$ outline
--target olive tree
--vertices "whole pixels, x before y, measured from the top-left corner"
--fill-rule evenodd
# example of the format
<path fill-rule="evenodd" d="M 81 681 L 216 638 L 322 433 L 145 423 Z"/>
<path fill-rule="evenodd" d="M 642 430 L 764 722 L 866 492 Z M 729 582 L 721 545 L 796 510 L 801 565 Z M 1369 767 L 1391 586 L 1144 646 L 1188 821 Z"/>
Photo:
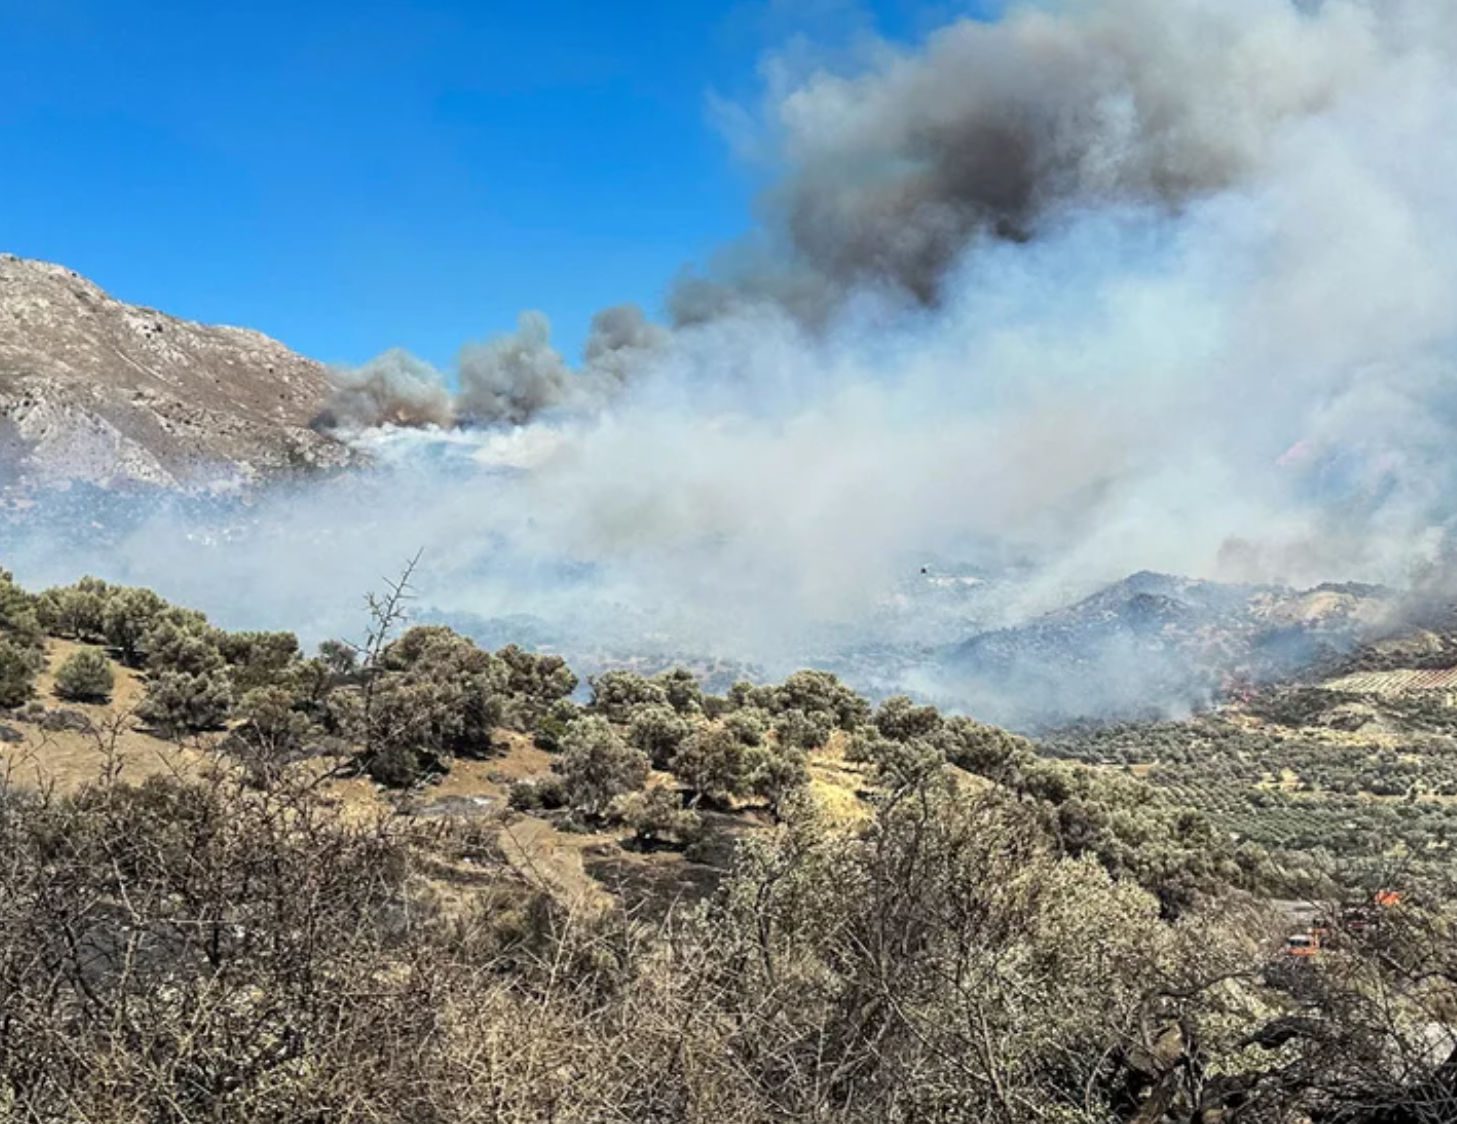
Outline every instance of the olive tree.
<path fill-rule="evenodd" d="M 555 767 L 562 778 L 567 798 L 571 806 L 592 817 L 601 817 L 616 797 L 642 788 L 651 769 L 648 755 L 625 742 L 607 721 L 599 717 L 589 716 L 573 722 L 562 737 L 561 756 Z"/>
<path fill-rule="evenodd" d="M 663 685 L 633 672 L 622 670 L 611 670 L 589 679 L 592 690 L 591 708 L 598 714 L 614 722 L 624 723 L 630 720 L 631 714 L 637 707 L 669 704 L 668 694 Z"/>
<path fill-rule="evenodd" d="M 639 708 L 633 713 L 628 732 L 628 739 L 631 744 L 648 754 L 656 767 L 663 768 L 667 766 L 682 743 L 693 732 L 693 725 L 670 706 L 654 704 Z"/>
<path fill-rule="evenodd" d="M 672 772 L 692 790 L 695 804 L 701 800 L 722 803 L 747 791 L 749 759 L 745 745 L 731 732 L 721 727 L 702 727 L 684 740 L 669 764 Z"/>

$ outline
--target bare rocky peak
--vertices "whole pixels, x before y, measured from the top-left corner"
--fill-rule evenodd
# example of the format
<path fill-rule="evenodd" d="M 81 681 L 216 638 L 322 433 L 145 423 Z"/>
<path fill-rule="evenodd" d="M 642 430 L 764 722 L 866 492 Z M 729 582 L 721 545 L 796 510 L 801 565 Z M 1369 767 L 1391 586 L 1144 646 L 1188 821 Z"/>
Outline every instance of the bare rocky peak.
<path fill-rule="evenodd" d="M 257 332 L 240 328 L 202 325 L 115 300 L 87 279 L 61 266 L 0 254 L 0 492 L 19 492 L 78 481 L 104 486 L 145 485 L 193 491 L 242 484 L 285 472 L 342 465 L 351 458 L 345 446 L 309 428 L 329 392 L 324 366 Z"/>

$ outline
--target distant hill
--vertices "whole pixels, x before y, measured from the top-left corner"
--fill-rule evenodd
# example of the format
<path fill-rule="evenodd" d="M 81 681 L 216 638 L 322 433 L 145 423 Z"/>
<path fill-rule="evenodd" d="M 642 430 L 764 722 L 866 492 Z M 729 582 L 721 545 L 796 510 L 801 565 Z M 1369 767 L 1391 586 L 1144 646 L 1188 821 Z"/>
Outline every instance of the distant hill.
<path fill-rule="evenodd" d="M 0 494 L 78 482 L 107 487 L 136 485 L 195 490 L 302 469 L 337 466 L 351 459 L 346 447 L 308 427 L 329 392 L 325 368 L 255 330 L 201 325 L 113 299 L 89 280 L 59 265 L 0 255 Z"/>
<path fill-rule="evenodd" d="M 1281 586 L 1234 585 L 1145 572 L 1128 577 L 1079 602 L 1017 626 L 978 634 L 942 653 L 940 682 L 948 694 L 965 700 L 980 717 L 1026 726 L 1043 726 L 1074 718 L 1143 716 L 1175 713 L 1206 704 L 1238 685 L 1268 682 L 1328 661 L 1356 646 L 1389 612 L 1395 595 L 1379 586 L 1325 584 L 1303 591 Z"/>

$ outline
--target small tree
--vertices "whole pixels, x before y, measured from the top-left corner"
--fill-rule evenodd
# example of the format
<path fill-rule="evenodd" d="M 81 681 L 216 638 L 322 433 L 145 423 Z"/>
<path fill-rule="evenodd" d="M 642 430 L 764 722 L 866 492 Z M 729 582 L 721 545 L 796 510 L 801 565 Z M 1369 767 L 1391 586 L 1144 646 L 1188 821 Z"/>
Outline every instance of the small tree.
<path fill-rule="evenodd" d="M 688 847 L 702 835 L 702 819 L 695 811 L 685 808 L 679 795 L 673 788 L 659 785 L 643 791 L 633 792 L 617 798 L 611 808 L 612 815 L 631 828 L 638 843 L 645 846 L 662 843 L 670 843 Z"/>
<path fill-rule="evenodd" d="M 727 729 L 706 727 L 698 730 L 685 740 L 671 761 L 671 771 L 694 791 L 694 804 L 703 799 L 719 802 L 744 793 L 748 786 L 748 758 L 744 744 Z"/>
<path fill-rule="evenodd" d="M 242 721 L 230 740 L 230 746 L 241 759 L 255 782 L 266 782 L 275 778 L 285 764 L 300 754 L 313 727 L 307 716 L 294 708 L 294 699 L 290 692 L 280 687 L 260 687 L 247 692 L 238 703 L 235 716 Z"/>
<path fill-rule="evenodd" d="M 110 590 L 104 581 L 90 576 L 81 578 L 75 585 L 46 590 L 37 598 L 37 607 L 42 625 L 51 633 L 79 638 L 102 638 L 104 609 Z"/>
<path fill-rule="evenodd" d="M 38 651 L 4 636 L 0 636 L 0 707 L 19 707 L 31 697 L 34 681 L 42 662 Z"/>
<path fill-rule="evenodd" d="M 539 748 L 552 752 L 560 752 L 562 740 L 571 724 L 582 717 L 582 708 L 569 699 L 562 699 L 551 705 L 538 721 L 533 732 L 533 743 Z"/>
<path fill-rule="evenodd" d="M 567 805 L 567 798 L 565 786 L 561 777 L 555 774 L 545 775 L 516 781 L 510 787 L 508 795 L 509 806 L 517 811 L 530 812 L 559 809 Z"/>
<path fill-rule="evenodd" d="M 703 692 L 697 677 L 691 672 L 683 668 L 675 668 L 655 676 L 653 681 L 662 688 L 669 705 L 680 714 L 688 715 L 702 712 Z"/>
<path fill-rule="evenodd" d="M 615 797 L 642 788 L 650 769 L 650 761 L 645 753 L 628 745 L 605 720 L 597 717 L 587 717 L 573 722 L 562 739 L 562 755 L 557 764 L 570 804 L 590 816 L 601 817 Z"/>
<path fill-rule="evenodd" d="M 773 691 L 775 711 L 799 710 L 817 719 L 822 717 L 830 726 L 852 731 L 869 719 L 870 711 L 869 704 L 832 674 L 823 671 L 803 670 L 791 675 Z"/>
<path fill-rule="evenodd" d="M 747 787 L 750 792 L 764 799 L 775 816 L 779 816 L 788 798 L 808 785 L 810 778 L 807 759 L 804 752 L 791 748 L 750 747 L 746 753 Z"/>
<path fill-rule="evenodd" d="M 848 760 L 869 765 L 874 781 L 890 793 L 898 793 L 926 785 L 943 770 L 945 758 L 940 748 L 923 738 L 901 741 L 881 736 L 877 731 L 862 731 L 852 738 L 845 755 Z"/>
<path fill-rule="evenodd" d="M 175 734 L 220 728 L 227 719 L 232 701 L 231 691 L 225 675 L 215 671 L 192 674 L 180 671 L 162 671 L 151 677 L 138 712 L 143 719 L 164 733 Z"/>
<path fill-rule="evenodd" d="M 771 717 L 767 712 L 756 707 L 745 707 L 729 713 L 723 719 L 723 727 L 728 730 L 746 746 L 757 746 L 763 743 L 771 724 Z"/>
<path fill-rule="evenodd" d="M 578 685 L 578 679 L 560 656 L 530 653 L 514 645 L 508 645 L 494 654 L 507 670 L 505 688 L 510 698 L 506 706 L 506 719 L 509 725 L 521 731 L 531 731 L 557 702 L 568 698 Z"/>
<path fill-rule="evenodd" d="M 668 704 L 668 694 L 662 685 L 630 671 L 613 670 L 589 679 L 592 690 L 591 709 L 612 721 L 622 723 L 629 721 L 633 710 L 642 706 Z"/>
<path fill-rule="evenodd" d="M 241 694 L 258 688 L 280 685 L 284 682 L 290 669 L 303 655 L 296 635 L 290 632 L 249 631 L 233 633 L 222 633 L 217 638 L 217 647 L 228 665 L 234 689 Z"/>
<path fill-rule="evenodd" d="M 135 664 L 141 659 L 143 640 L 147 632 L 168 608 L 167 603 L 149 588 L 122 588 L 112 590 L 105 602 L 102 613 L 102 632 L 106 642 L 118 650 L 123 660 L 129 664 Z"/>
<path fill-rule="evenodd" d="M 797 709 L 788 709 L 779 714 L 775 723 L 774 730 L 779 743 L 784 746 L 810 750 L 819 748 L 826 744 L 834 728 L 834 722 L 828 711 L 807 712 Z"/>
<path fill-rule="evenodd" d="M 946 719 L 933 738 L 951 763 L 970 772 L 1000 780 L 1019 762 L 1030 760 L 1035 754 L 1026 740 L 997 727 L 980 723 L 968 718 L 957 716 Z"/>
<path fill-rule="evenodd" d="M 205 618 L 189 611 L 170 609 L 156 619 L 143 638 L 143 645 L 146 652 L 146 667 L 149 672 L 175 672 L 198 676 L 221 669 L 225 662 L 217 644 L 219 634 L 208 625 Z"/>
<path fill-rule="evenodd" d="M 425 727 L 419 743 L 445 755 L 484 757 L 492 751 L 492 734 L 503 718 L 509 672 L 507 665 L 466 638 L 443 626 L 415 626 L 384 648 L 379 661 L 380 672 L 374 701 L 386 728 L 399 731 L 406 725 Z"/>
<path fill-rule="evenodd" d="M 670 706 L 650 705 L 638 709 L 633 715 L 629 728 L 628 739 L 631 744 L 648 754 L 656 767 L 665 768 L 685 738 L 691 734 L 693 728 L 691 723 Z"/>
<path fill-rule="evenodd" d="M 91 702 L 104 702 L 110 698 L 114 684 L 114 675 L 110 661 L 100 652 L 93 649 L 83 649 L 74 653 L 61 664 L 55 673 L 55 693 L 61 698 L 72 701 Z"/>
<path fill-rule="evenodd" d="M 11 640 L 22 646 L 36 647 L 42 642 L 43 632 L 37 614 L 37 600 L 16 585 L 10 572 L 0 568 L 0 635 L 8 635 Z"/>
<path fill-rule="evenodd" d="M 933 734 L 941 725 L 941 716 L 934 706 L 917 706 L 908 696 L 894 696 L 885 700 L 875 714 L 874 723 L 880 734 L 887 738 L 904 741 Z"/>

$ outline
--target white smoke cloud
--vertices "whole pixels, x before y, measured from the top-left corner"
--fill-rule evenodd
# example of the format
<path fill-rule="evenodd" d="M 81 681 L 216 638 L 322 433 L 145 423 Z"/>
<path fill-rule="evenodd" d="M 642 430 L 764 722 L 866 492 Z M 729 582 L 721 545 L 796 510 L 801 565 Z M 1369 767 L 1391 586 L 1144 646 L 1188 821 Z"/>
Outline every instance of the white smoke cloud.
<path fill-rule="evenodd" d="M 259 498 L 235 541 L 202 543 L 192 522 L 164 515 L 144 524 L 93 566 L 236 618 L 329 633 L 346 627 L 360 591 L 423 546 L 422 602 L 491 618 L 530 613 L 580 644 L 665 645 L 787 667 L 851 638 L 884 634 L 888 593 L 925 556 L 1032 574 L 987 611 L 1000 624 L 1142 567 L 1241 580 L 1403 579 L 1446 559 L 1457 485 L 1457 13 L 1442 1 L 1090 0 L 1014 11 L 996 24 L 952 23 L 915 52 L 883 47 L 862 72 L 775 75 L 766 119 L 787 166 L 754 249 L 677 291 L 671 335 L 629 312 L 603 314 L 580 371 L 552 350 L 544 321 L 526 316 L 515 336 L 464 351 L 451 416 L 499 426 L 438 435 L 381 430 L 365 438 L 387 463 L 373 474 Z M 14 560 L 29 576 L 73 577 L 85 550 L 47 557 L 33 544 Z M 427 419 L 387 406 L 368 419 L 406 424 Z M 941 640 L 944 621 L 925 621 L 916 637 Z"/>

